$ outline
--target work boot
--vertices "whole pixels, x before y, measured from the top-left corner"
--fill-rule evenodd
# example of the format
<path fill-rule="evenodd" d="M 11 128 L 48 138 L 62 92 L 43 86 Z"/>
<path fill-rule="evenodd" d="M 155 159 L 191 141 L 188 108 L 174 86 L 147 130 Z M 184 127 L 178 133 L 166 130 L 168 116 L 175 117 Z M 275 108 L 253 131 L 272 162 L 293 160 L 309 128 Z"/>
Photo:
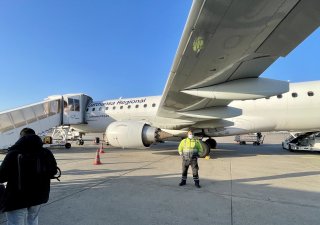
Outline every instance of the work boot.
<path fill-rule="evenodd" d="M 200 183 L 199 185 L 199 181 L 195 181 L 195 185 L 197 188 L 201 188 Z"/>
<path fill-rule="evenodd" d="M 180 181 L 179 186 L 183 186 L 186 185 L 186 180 L 181 180 L 181 183 Z"/>

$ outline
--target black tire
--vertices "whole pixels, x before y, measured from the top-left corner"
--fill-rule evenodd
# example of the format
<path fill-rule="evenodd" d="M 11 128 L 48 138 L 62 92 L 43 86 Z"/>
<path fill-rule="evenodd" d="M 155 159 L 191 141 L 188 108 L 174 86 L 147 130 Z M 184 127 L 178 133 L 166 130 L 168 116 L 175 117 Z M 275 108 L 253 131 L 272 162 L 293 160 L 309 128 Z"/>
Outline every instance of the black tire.
<path fill-rule="evenodd" d="M 215 139 L 212 139 L 210 138 L 206 140 L 205 143 L 207 143 L 210 147 L 210 149 L 216 149 L 217 145 L 217 141 L 216 143 Z"/>
<path fill-rule="evenodd" d="M 201 158 L 204 158 L 208 155 L 210 154 L 210 148 L 208 144 L 207 143 L 200 140 L 200 143 L 202 147 L 202 154 L 199 154 L 200 159 Z"/>
<path fill-rule="evenodd" d="M 66 143 L 65 146 L 66 150 L 67 149 L 71 148 L 71 144 L 70 143 Z"/>

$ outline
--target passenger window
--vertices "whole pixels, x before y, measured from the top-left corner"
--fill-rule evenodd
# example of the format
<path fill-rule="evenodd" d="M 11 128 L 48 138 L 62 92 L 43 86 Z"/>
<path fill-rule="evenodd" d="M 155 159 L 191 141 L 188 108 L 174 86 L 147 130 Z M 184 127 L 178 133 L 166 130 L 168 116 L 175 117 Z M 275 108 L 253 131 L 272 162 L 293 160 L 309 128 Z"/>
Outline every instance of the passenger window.
<path fill-rule="evenodd" d="M 135 108 L 138 108 L 139 106 L 140 105 L 136 105 Z"/>
<path fill-rule="evenodd" d="M 280 98 L 278 99 L 282 98 L 282 94 L 278 95 L 277 94 L 277 98 Z"/>
<path fill-rule="evenodd" d="M 131 107 L 131 105 L 127 105 L 129 106 L 126 108 L 130 109 Z"/>
<path fill-rule="evenodd" d="M 86 108 L 86 112 L 90 111 L 89 110 L 89 108 Z"/>
<path fill-rule="evenodd" d="M 123 109 L 123 106 L 120 106 L 120 109 Z"/>
<path fill-rule="evenodd" d="M 113 106 L 113 110 L 117 109 L 115 108 L 117 107 Z"/>
<path fill-rule="evenodd" d="M 307 96 L 314 96 L 314 93 L 311 91 L 310 90 L 307 94 L 309 95 Z"/>
<path fill-rule="evenodd" d="M 105 110 L 108 110 L 108 108 L 107 106 Z"/>
<path fill-rule="evenodd" d="M 294 98 L 298 96 L 298 94 L 294 92 L 293 94 L 292 92 L 292 97 L 294 97 Z"/>
<path fill-rule="evenodd" d="M 154 103 L 153 102 L 152 107 L 155 107 L 157 105 Z"/>
<path fill-rule="evenodd" d="M 101 111 L 101 107 L 99 107 L 99 111 Z"/>
<path fill-rule="evenodd" d="M 147 104 L 144 104 L 144 108 L 148 107 L 147 106 Z"/>
<path fill-rule="evenodd" d="M 95 108 L 92 108 L 92 111 L 95 111 Z"/>
<path fill-rule="evenodd" d="M 266 100 L 267 98 L 267 100 L 271 98 L 269 97 L 265 97 Z"/>

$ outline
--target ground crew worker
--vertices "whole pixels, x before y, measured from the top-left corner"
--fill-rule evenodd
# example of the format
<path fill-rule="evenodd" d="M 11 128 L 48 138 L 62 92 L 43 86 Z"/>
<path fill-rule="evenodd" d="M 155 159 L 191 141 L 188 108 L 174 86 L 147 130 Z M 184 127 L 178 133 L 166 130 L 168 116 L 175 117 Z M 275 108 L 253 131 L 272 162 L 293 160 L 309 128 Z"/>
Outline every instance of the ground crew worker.
<path fill-rule="evenodd" d="M 194 138 L 193 133 L 192 131 L 188 131 L 188 137 L 182 140 L 179 145 L 178 149 L 179 153 L 182 157 L 182 177 L 181 181 L 178 186 L 181 186 L 186 185 L 187 175 L 189 166 L 191 165 L 193 174 L 193 178 L 195 183 L 196 188 L 200 188 L 198 172 L 199 168 L 197 159 L 202 152 L 202 147 L 200 141 Z"/>

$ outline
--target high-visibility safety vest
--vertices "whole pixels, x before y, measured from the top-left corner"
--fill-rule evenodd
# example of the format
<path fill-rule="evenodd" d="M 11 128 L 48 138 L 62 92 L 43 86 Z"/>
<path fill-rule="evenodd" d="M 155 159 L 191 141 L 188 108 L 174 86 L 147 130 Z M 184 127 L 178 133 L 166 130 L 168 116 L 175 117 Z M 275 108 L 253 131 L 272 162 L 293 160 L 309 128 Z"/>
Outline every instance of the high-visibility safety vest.
<path fill-rule="evenodd" d="M 194 138 L 190 139 L 191 138 L 184 138 L 180 143 L 178 149 L 180 155 L 182 155 L 187 158 L 191 158 L 197 156 L 203 152 L 202 146 L 199 140 L 198 140 Z"/>

